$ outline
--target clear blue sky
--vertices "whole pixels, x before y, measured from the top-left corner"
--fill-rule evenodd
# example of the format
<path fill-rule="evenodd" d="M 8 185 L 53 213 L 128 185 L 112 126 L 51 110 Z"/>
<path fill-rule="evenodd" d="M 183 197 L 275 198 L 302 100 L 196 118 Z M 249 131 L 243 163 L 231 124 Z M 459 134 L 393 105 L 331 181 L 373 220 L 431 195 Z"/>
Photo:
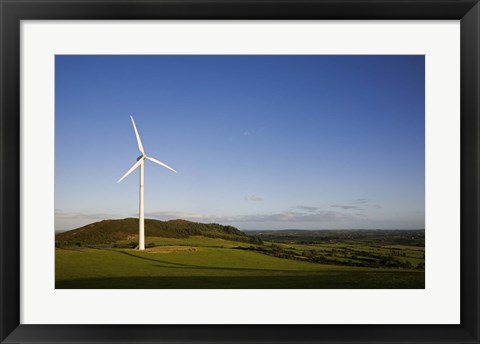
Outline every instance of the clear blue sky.
<path fill-rule="evenodd" d="M 178 174 L 148 161 L 145 165 L 145 217 L 164 220 L 177 218 L 234 225 L 241 229 L 259 229 L 424 228 L 424 131 L 424 56 L 80 56 L 62 56 L 55 59 L 55 194 L 56 230 L 65 230 L 103 219 L 138 216 L 138 169 L 117 185 L 117 180 L 134 164 L 139 153 L 129 115 L 133 115 L 147 154 L 175 168 Z"/>

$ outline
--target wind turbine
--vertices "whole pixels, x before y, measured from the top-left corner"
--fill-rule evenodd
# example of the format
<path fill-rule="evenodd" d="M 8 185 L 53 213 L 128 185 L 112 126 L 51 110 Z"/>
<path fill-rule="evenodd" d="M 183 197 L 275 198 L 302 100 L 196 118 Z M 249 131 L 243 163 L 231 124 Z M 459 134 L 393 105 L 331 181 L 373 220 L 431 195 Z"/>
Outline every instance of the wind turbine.
<path fill-rule="evenodd" d="M 130 116 L 132 122 L 136 137 L 139 150 L 142 154 L 137 158 L 137 162 L 116 182 L 119 183 L 132 172 L 140 166 L 140 176 L 139 209 L 139 243 L 138 250 L 145 250 L 145 242 L 144 219 L 144 163 L 145 159 L 149 160 L 162 166 L 176 173 L 178 173 L 174 169 L 160 161 L 156 159 L 146 155 L 138 132 L 133 118 L 134 117 Z"/>

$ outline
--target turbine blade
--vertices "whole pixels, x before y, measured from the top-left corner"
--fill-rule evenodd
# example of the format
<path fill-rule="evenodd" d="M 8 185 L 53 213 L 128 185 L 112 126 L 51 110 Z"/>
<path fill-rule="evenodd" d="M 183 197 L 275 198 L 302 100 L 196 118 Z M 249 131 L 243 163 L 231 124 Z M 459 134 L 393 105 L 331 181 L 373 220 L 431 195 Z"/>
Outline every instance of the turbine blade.
<path fill-rule="evenodd" d="M 140 151 L 143 155 L 145 155 L 143 146 L 138 132 L 133 118 L 134 117 L 130 116 L 134 129 L 136 136 L 138 147 Z"/>
<path fill-rule="evenodd" d="M 160 165 L 176 173 L 177 173 L 177 171 L 165 164 L 159 161 L 158 160 L 148 156 L 146 156 L 146 160 L 147 159 Z"/>
<path fill-rule="evenodd" d="M 144 159 L 145 158 L 142 158 L 136 162 L 120 179 L 116 182 L 118 183 L 120 182 L 133 171 L 140 166 L 140 165 Z"/>

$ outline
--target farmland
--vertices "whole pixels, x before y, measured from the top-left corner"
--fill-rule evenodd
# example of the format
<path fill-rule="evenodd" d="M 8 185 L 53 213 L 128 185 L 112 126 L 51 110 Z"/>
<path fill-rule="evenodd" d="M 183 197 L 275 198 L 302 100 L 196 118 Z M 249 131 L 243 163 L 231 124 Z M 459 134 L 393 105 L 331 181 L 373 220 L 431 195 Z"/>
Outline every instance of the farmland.
<path fill-rule="evenodd" d="M 123 239 L 108 243 L 89 244 L 82 242 L 57 245 L 55 252 L 56 288 L 92 289 L 137 288 L 184 288 L 193 289 L 210 288 L 214 289 L 235 288 L 277 289 L 292 288 L 310 289 L 315 288 L 424 288 L 424 231 L 312 231 L 250 232 L 239 234 L 230 230 L 227 236 L 212 235 L 152 236 L 146 238 L 148 248 L 144 251 L 134 250 L 135 235 L 128 235 Z M 62 242 L 70 239 L 63 234 Z"/>

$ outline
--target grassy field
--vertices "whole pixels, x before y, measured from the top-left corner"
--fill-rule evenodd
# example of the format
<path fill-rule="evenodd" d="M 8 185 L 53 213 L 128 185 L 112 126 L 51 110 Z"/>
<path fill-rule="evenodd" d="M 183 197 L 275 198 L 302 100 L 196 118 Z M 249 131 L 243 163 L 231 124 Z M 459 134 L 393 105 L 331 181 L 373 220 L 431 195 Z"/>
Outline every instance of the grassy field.
<path fill-rule="evenodd" d="M 314 288 L 338 288 L 342 289 L 365 288 L 424 288 L 424 270 L 411 268 L 350 266 L 340 264 L 361 264 L 362 260 L 362 252 L 370 257 L 388 252 L 398 252 L 398 261 L 409 260 L 415 263 L 424 261 L 424 252 L 422 248 L 407 246 L 378 247 L 352 243 L 315 244 L 281 243 L 266 242 L 262 245 L 257 245 L 218 238 L 200 236 L 184 238 L 147 237 L 147 243 L 155 246 L 142 252 L 129 248 L 120 248 L 130 240 L 118 241 L 114 248 L 96 248 L 70 247 L 56 248 L 55 254 L 56 266 L 56 288 L 92 289 L 107 288 L 185 288 L 192 289 L 211 288 L 215 289 L 230 288 L 282 289 L 293 288 L 309 289 Z M 330 260 L 332 253 L 336 263 L 323 264 L 314 261 L 318 255 Z"/>

